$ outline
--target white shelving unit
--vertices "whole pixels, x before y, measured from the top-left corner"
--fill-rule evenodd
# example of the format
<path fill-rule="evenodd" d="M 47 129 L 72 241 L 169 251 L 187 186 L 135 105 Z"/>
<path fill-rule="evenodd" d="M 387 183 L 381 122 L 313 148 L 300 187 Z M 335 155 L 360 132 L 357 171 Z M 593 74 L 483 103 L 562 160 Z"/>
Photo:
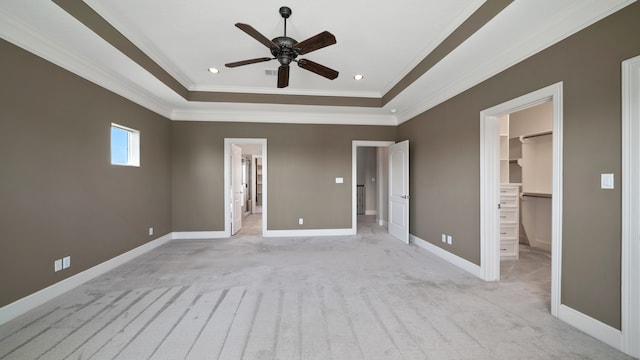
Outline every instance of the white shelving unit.
<path fill-rule="evenodd" d="M 509 115 L 506 115 L 500 118 L 500 126 L 499 130 L 500 138 L 500 183 L 508 183 L 509 181 L 509 120 Z"/>
<path fill-rule="evenodd" d="M 502 260 L 514 260 L 519 259 L 519 233 L 520 219 L 519 202 L 520 184 L 501 184 L 500 191 L 500 254 Z"/>
<path fill-rule="evenodd" d="M 255 194 L 256 198 L 256 206 L 262 206 L 262 198 L 263 190 L 262 186 L 263 182 L 262 173 L 262 157 L 256 157 L 256 190 Z"/>
<path fill-rule="evenodd" d="M 506 260 L 514 260 L 519 259 L 519 251 L 520 201 L 520 184 L 514 184 L 510 183 L 510 143 L 509 114 L 500 118 L 500 179 L 501 183 L 500 192 L 500 249 L 501 259 Z"/>

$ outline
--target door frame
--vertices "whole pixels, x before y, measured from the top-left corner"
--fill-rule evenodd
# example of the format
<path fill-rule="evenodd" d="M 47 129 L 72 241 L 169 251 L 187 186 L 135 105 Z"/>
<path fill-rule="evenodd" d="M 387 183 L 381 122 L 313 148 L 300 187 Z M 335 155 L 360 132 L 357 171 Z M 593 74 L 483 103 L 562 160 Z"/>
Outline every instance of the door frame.
<path fill-rule="evenodd" d="M 562 205 L 563 195 L 562 191 L 563 147 L 563 82 L 557 83 L 484 110 L 480 114 L 480 218 L 481 254 L 480 275 L 486 281 L 498 281 L 500 277 L 499 224 L 499 193 L 500 175 L 499 152 L 500 148 L 499 133 L 499 117 L 531 107 L 552 100 L 553 112 L 553 134 L 552 217 L 552 268 L 551 291 L 551 312 L 553 316 L 559 317 L 561 286 L 562 234 Z"/>
<path fill-rule="evenodd" d="M 638 220 L 640 216 L 640 102 L 640 55 L 622 62 L 622 225 L 621 300 L 622 350 L 631 356 L 640 357 L 640 309 L 638 305 L 640 301 L 640 227 Z"/>
<path fill-rule="evenodd" d="M 357 164 L 357 147 L 387 147 L 397 142 L 393 141 L 377 141 L 357 140 L 353 140 L 352 143 L 352 200 L 352 224 L 351 233 L 355 235 L 357 232 Z"/>
<path fill-rule="evenodd" d="M 267 138 L 224 138 L 224 214 L 225 218 L 224 235 L 226 238 L 231 237 L 231 216 L 230 205 L 231 199 L 230 195 L 231 187 L 231 144 L 239 145 L 240 144 L 258 144 L 262 146 L 263 187 L 262 210 L 262 236 L 265 235 L 267 227 L 267 178 Z"/>

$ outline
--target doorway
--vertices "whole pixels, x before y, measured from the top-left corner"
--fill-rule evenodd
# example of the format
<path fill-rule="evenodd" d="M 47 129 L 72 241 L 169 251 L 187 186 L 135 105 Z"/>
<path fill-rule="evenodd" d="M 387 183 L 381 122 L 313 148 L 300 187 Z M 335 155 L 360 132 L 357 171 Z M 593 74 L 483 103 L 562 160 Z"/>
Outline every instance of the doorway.
<path fill-rule="evenodd" d="M 500 197 L 500 146 L 499 127 L 500 117 L 550 101 L 552 105 L 552 181 L 551 186 L 553 194 L 551 208 L 552 215 L 551 234 L 551 271 L 552 275 L 551 284 L 551 313 L 557 317 L 560 309 L 562 230 L 561 232 L 562 186 L 562 82 L 550 86 L 482 111 L 480 115 L 481 128 L 480 135 L 480 185 L 481 197 L 480 201 L 481 251 L 481 277 L 487 281 L 496 281 L 500 279 L 500 215 L 499 211 Z"/>
<path fill-rule="evenodd" d="M 225 236 L 230 237 L 235 234 L 242 235 L 264 235 L 266 231 L 267 217 L 267 140 L 254 138 L 225 138 L 224 153 Z"/>
<path fill-rule="evenodd" d="M 408 142 L 405 142 L 397 144 L 393 141 L 352 141 L 352 233 L 357 234 L 358 214 L 358 167 L 360 148 L 371 148 L 375 149 L 376 159 L 376 168 L 375 172 L 376 176 L 375 189 L 369 189 L 376 192 L 376 222 L 378 226 L 389 226 L 389 218 L 393 209 L 389 207 L 391 195 L 389 189 L 393 179 L 391 177 L 390 159 L 391 152 L 389 150 L 392 145 L 403 147 L 401 152 L 406 153 L 405 159 L 407 164 L 401 164 L 407 169 L 406 184 L 402 183 L 402 196 L 405 196 L 401 200 L 408 209 Z M 402 216 L 397 216 L 393 218 L 405 218 L 405 233 L 408 242 L 408 214 Z"/>

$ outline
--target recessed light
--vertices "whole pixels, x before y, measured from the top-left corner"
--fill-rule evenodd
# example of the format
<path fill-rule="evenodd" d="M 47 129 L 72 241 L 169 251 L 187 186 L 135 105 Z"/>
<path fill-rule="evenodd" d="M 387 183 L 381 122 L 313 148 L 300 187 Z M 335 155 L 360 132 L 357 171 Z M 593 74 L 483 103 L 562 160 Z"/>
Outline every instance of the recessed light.
<path fill-rule="evenodd" d="M 393 108 L 395 109 L 391 109 L 390 112 L 394 114 L 397 112 L 397 109 Z"/>
<path fill-rule="evenodd" d="M 356 74 L 354 77 L 354 79 L 358 81 L 363 79 L 364 77 L 364 75 L 360 74 Z"/>
<path fill-rule="evenodd" d="M 211 68 L 208 69 L 209 72 L 214 74 L 218 74 L 219 72 L 220 71 L 216 68 L 211 67 Z"/>

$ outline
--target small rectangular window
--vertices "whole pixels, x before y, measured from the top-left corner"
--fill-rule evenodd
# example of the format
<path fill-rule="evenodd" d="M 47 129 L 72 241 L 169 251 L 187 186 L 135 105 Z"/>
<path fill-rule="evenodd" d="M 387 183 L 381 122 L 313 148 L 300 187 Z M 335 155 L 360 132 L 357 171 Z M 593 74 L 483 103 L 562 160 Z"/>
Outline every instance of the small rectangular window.
<path fill-rule="evenodd" d="M 140 166 L 139 138 L 140 134 L 138 130 L 131 129 L 123 126 L 112 123 L 111 126 L 111 165 L 136 166 Z"/>

